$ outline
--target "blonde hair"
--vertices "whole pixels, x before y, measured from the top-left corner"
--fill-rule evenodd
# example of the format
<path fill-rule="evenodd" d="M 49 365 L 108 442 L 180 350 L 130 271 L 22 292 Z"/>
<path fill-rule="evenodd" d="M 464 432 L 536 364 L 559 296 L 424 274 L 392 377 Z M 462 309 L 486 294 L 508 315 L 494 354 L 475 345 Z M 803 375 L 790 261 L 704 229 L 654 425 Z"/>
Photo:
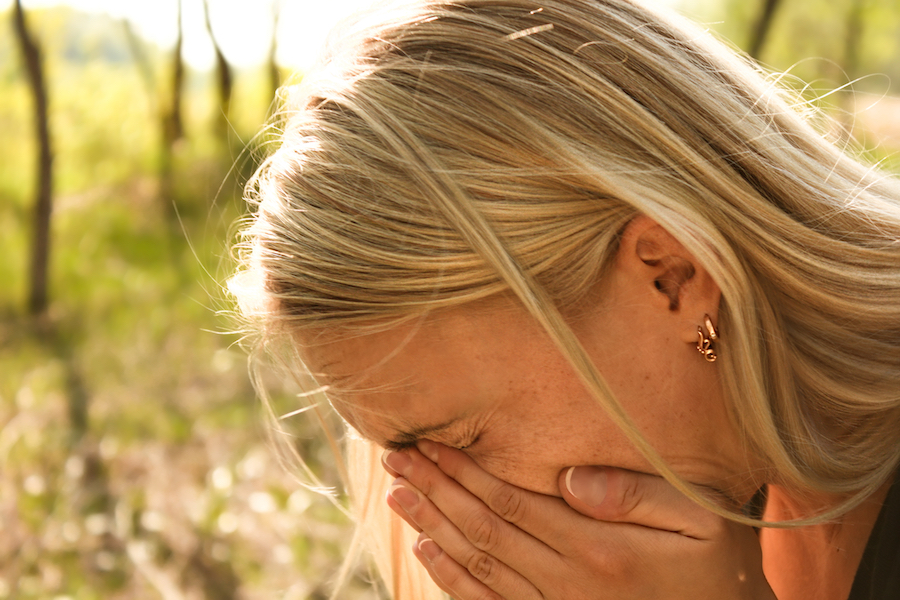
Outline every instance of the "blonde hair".
<path fill-rule="evenodd" d="M 361 20 L 323 64 L 285 97 L 280 145 L 259 170 L 247 192 L 255 211 L 242 239 L 243 268 L 230 282 L 243 310 L 265 337 L 310 328 L 381 326 L 506 292 L 515 295 L 568 357 L 594 395 L 664 477 L 695 500 L 738 522 L 759 523 L 715 506 L 672 472 L 634 427 L 562 317 L 601 277 L 624 225 L 637 214 L 649 215 L 686 246 L 721 287 L 719 368 L 730 411 L 749 445 L 766 462 L 778 483 L 794 489 L 846 495 L 847 501 L 816 518 L 827 519 L 850 509 L 880 486 L 900 463 L 900 190 L 896 181 L 848 157 L 817 133 L 774 84 L 704 31 L 626 0 L 435 0 L 383 11 L 379 22 Z M 364 483 L 358 494 L 361 512 L 384 511 L 379 452 L 358 440 L 350 454 Z M 382 566 L 396 598 L 426 598 L 420 572 L 396 561 Z M 383 551 L 409 558 L 405 545 Z M 399 534 L 380 533 L 391 547 Z"/>

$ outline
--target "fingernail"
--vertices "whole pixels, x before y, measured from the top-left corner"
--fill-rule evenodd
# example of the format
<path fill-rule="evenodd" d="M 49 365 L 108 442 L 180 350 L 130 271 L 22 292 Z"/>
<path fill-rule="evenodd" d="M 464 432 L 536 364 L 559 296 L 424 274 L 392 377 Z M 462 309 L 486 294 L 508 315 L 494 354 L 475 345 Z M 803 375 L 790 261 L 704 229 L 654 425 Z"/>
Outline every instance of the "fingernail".
<path fill-rule="evenodd" d="M 411 465 L 412 461 L 410 457 L 407 453 L 388 450 L 385 450 L 382 456 L 382 462 L 393 470 L 396 474 L 403 475 L 409 475 L 406 471 Z"/>
<path fill-rule="evenodd" d="M 425 538 L 418 543 L 418 548 L 423 555 L 432 563 L 442 554 L 442 550 L 434 541 L 429 538 Z"/>
<path fill-rule="evenodd" d="M 432 462 L 437 463 L 438 459 L 438 449 L 437 444 L 428 440 L 421 440 L 417 442 L 417 449 Z"/>
<path fill-rule="evenodd" d="M 409 511 L 416 507 L 419 501 L 418 495 L 412 490 L 404 486 L 396 484 L 390 488 L 389 493 L 390 495 L 404 510 Z"/>
<path fill-rule="evenodd" d="M 598 467 L 583 467 L 570 467 L 566 474 L 565 481 L 566 487 L 569 493 L 579 500 L 594 508 L 603 502 L 607 489 L 607 479 L 605 470 Z"/>

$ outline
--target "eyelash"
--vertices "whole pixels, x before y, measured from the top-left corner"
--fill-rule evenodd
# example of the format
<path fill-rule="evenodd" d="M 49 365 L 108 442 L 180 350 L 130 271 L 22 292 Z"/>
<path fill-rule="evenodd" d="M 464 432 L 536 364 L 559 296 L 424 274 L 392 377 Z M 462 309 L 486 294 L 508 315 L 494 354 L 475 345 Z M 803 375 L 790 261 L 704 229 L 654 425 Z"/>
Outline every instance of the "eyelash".
<path fill-rule="evenodd" d="M 400 451 L 408 449 L 415 447 L 416 441 L 408 442 L 386 441 L 384 445 L 387 450 L 394 451 Z"/>
<path fill-rule="evenodd" d="M 414 448 L 417 441 L 400 442 L 398 441 L 387 441 L 385 444 L 386 449 L 393 451 L 399 451 Z M 476 436 L 472 441 L 465 445 L 454 447 L 458 450 L 462 450 L 463 451 L 471 447 L 479 441 L 480 436 Z"/>

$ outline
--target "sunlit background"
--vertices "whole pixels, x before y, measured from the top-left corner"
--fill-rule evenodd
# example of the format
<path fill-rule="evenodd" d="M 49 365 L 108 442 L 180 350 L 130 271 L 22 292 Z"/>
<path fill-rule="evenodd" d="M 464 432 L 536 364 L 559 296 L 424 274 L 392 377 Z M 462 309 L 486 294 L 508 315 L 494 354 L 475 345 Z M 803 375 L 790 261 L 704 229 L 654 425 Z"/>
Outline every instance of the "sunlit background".
<path fill-rule="evenodd" d="M 239 67 L 257 66 L 265 61 L 271 44 L 275 9 L 279 11 L 277 38 L 279 63 L 287 67 L 301 68 L 309 65 L 324 42 L 327 32 L 342 19 L 360 9 L 373 4 L 372 0 L 282 0 L 276 4 L 269 0 L 211 0 L 210 5 L 211 21 L 228 61 Z M 65 6 L 91 14 L 106 15 L 115 19 L 127 19 L 142 37 L 161 48 L 171 47 L 176 41 L 177 0 L 71 0 L 67 2 L 48 0 L 23 1 L 25 9 Z M 187 63 L 197 69 L 208 69 L 214 65 L 214 51 L 206 29 L 202 1 L 183 3 L 183 21 L 185 33 L 183 55 Z M 7 10 L 13 3 L 5 0 L 0 3 L 0 10 Z"/>
<path fill-rule="evenodd" d="M 67 600 L 323 599 L 347 546 L 350 527 L 340 494 L 336 505 L 300 485 L 297 465 L 279 465 L 264 412 L 247 377 L 247 362 L 221 286 L 233 266 L 229 249 L 234 223 L 245 212 L 240 193 L 272 139 L 258 133 L 268 117 L 277 85 L 300 78 L 313 62 L 328 33 L 341 19 L 370 4 L 367 0 L 182 0 L 182 50 L 178 53 L 178 0 L 23 0 L 28 30 L 42 53 L 52 167 L 47 275 L 42 279 L 34 265 L 40 164 L 34 99 L 9 0 L 0 0 L 0 598 Z M 796 91 L 806 110 L 818 109 L 821 132 L 888 170 L 897 171 L 900 134 L 900 5 L 894 0 L 672 0 L 664 3 L 699 21 L 747 51 Z M 306 413 L 280 422 L 291 434 L 288 442 L 330 486 L 339 480 L 318 426 Z M 278 416 L 301 407 L 294 384 L 271 370 L 262 375 Z M 375 599 L 379 592 L 362 569 L 342 599 Z M 46 284 L 45 301 L 33 302 L 40 280 Z M 768 4 L 774 7 L 771 20 L 762 19 Z"/>
<path fill-rule="evenodd" d="M 210 0 L 212 26 L 221 40 L 222 50 L 231 63 L 240 67 L 253 67 L 265 61 L 271 44 L 275 9 L 279 12 L 277 31 L 278 62 L 293 69 L 308 67 L 313 62 L 329 31 L 342 20 L 355 12 L 373 6 L 373 0 L 216 0 Z M 92 14 L 104 14 L 116 19 L 127 19 L 144 39 L 163 48 L 173 46 L 176 36 L 177 0 L 72 0 L 65 2 L 50 0 L 26 0 L 22 3 L 26 9 L 65 6 Z M 208 69 L 214 65 L 214 52 L 206 29 L 202 2 L 184 2 L 183 15 L 185 34 L 183 54 L 187 63 L 198 69 Z M 661 4 L 677 7 L 682 0 L 657 0 Z M 2 0 L 0 10 L 6 10 L 13 4 L 8 0 Z"/>

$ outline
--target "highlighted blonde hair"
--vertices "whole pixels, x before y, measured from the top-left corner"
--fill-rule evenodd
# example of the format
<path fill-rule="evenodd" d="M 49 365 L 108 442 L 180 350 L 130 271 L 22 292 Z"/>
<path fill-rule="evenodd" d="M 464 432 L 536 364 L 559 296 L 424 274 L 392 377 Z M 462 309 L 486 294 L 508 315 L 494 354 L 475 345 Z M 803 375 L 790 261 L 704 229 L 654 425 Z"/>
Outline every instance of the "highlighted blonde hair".
<path fill-rule="evenodd" d="M 596 398 L 662 475 L 692 498 L 736 522 L 755 522 L 713 505 L 672 472 L 634 427 L 562 317 L 602 277 L 623 226 L 638 213 L 650 216 L 687 247 L 721 287 L 719 368 L 731 416 L 778 483 L 797 491 L 843 494 L 848 500 L 817 518 L 827 519 L 848 510 L 883 484 L 900 462 L 900 188 L 895 180 L 850 158 L 822 137 L 755 68 L 694 26 L 626 0 L 436 0 L 382 11 L 380 21 L 361 20 L 321 66 L 286 96 L 280 144 L 256 174 L 247 196 L 256 209 L 242 239 L 243 267 L 230 283 L 245 313 L 265 337 L 334 326 L 344 330 L 396 322 L 503 293 L 513 293 L 565 353 Z M 382 570 L 395 598 L 427 598 L 429 588 L 398 539 L 400 526 L 381 513 Z M 386 481 L 375 449 L 357 440 L 348 454 L 355 467 L 359 510 L 369 516 L 382 510 Z"/>

